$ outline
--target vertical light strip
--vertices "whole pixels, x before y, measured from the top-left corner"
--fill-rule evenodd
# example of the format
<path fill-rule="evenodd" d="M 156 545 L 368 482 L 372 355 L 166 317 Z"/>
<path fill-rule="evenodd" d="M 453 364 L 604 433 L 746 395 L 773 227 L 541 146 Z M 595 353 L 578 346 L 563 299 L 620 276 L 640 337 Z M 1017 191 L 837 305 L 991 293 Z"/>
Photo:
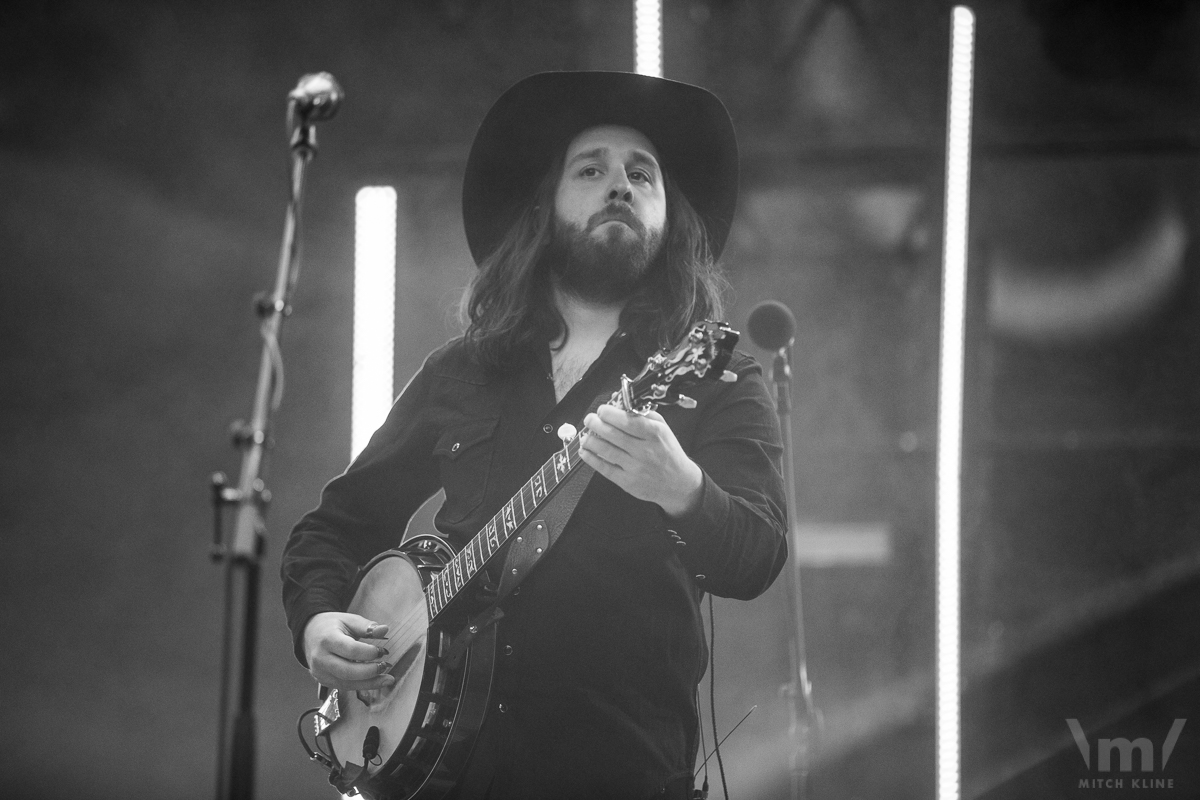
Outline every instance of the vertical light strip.
<path fill-rule="evenodd" d="M 393 361 L 396 225 L 396 190 L 391 187 L 363 187 L 356 195 L 352 396 L 351 458 L 356 457 L 385 418 L 393 401 Z"/>
<path fill-rule="evenodd" d="M 634 12 L 635 16 L 635 72 L 661 78 L 663 73 L 662 48 L 662 0 L 635 0 Z"/>
<path fill-rule="evenodd" d="M 958 6 L 953 8 L 947 141 L 946 181 L 937 462 L 937 786 L 937 800 L 958 800 L 960 793 L 960 665 L 960 561 L 963 391 L 964 374 L 966 294 L 974 28 L 975 17 L 968 7 Z"/>

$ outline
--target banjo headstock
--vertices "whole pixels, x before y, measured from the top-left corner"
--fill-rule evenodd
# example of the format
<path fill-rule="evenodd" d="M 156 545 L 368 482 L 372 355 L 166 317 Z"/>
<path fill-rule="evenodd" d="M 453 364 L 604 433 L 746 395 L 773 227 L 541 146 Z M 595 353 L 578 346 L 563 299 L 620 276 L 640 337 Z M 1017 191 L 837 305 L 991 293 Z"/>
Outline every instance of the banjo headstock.
<path fill-rule="evenodd" d="M 736 374 L 725 369 L 731 358 L 739 333 L 723 322 L 706 320 L 694 326 L 684 341 L 672 350 L 663 350 L 650 357 L 641 372 L 633 380 L 622 375 L 622 389 L 613 395 L 611 403 L 629 411 L 644 413 L 663 405 L 676 405 L 686 408 L 695 407 L 695 401 L 683 394 L 681 390 L 706 380 L 730 382 L 737 380 Z"/>

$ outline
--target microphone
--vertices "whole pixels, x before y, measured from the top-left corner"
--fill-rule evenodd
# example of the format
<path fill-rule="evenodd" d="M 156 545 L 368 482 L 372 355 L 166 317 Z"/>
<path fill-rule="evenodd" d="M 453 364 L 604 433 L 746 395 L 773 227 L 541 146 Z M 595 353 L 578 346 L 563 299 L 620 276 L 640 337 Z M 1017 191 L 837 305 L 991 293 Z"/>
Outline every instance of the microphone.
<path fill-rule="evenodd" d="M 790 346 L 794 341 L 796 325 L 794 315 L 786 305 L 778 301 L 768 300 L 760 303 L 752 309 L 748 321 L 748 328 L 751 339 L 755 344 L 764 349 L 774 351 Z"/>
<path fill-rule="evenodd" d="M 380 732 L 377 726 L 370 726 L 365 736 L 362 751 L 362 755 L 364 762 L 364 770 L 378 755 L 378 751 L 380 744 Z"/>
<path fill-rule="evenodd" d="M 294 114 L 304 122 L 315 122 L 329 119 L 334 116 L 344 97 L 344 92 L 334 77 L 327 71 L 302 76 L 297 85 L 289 94 L 289 113 Z"/>
<path fill-rule="evenodd" d="M 751 339 L 757 346 L 775 353 L 774 361 L 770 372 L 770 378 L 777 386 L 777 410 L 783 419 L 790 413 L 791 404 L 789 384 L 791 377 L 790 348 L 794 340 L 795 328 L 795 318 L 789 308 L 779 301 L 769 300 L 760 303 L 751 310 L 747 325 Z"/>

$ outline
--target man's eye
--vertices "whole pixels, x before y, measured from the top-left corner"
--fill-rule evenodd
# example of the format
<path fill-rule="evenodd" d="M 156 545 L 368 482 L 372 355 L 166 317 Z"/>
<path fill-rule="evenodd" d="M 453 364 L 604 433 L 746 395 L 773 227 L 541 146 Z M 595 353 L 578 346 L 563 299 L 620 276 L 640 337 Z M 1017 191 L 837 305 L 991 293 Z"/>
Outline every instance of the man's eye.
<path fill-rule="evenodd" d="M 644 182 L 649 182 L 650 179 L 648 174 L 640 170 L 635 170 L 629 173 L 629 177 L 633 180 Z"/>
<path fill-rule="evenodd" d="M 580 174 L 585 177 L 593 177 L 599 174 L 599 170 L 595 167 L 589 166 L 581 170 Z"/>

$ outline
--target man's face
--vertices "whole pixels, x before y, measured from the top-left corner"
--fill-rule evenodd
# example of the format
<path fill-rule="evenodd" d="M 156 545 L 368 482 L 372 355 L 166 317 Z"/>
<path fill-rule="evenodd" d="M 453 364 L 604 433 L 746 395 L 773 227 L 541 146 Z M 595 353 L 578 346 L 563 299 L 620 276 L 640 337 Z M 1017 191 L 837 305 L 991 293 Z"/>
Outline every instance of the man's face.
<path fill-rule="evenodd" d="M 663 177 L 653 145 L 639 132 L 628 127 L 600 126 L 581 132 L 568 146 L 555 197 L 555 242 L 552 265 L 565 289 L 591 301 L 609 302 L 624 298 L 632 292 L 660 248 L 666 223 L 666 198 Z"/>

